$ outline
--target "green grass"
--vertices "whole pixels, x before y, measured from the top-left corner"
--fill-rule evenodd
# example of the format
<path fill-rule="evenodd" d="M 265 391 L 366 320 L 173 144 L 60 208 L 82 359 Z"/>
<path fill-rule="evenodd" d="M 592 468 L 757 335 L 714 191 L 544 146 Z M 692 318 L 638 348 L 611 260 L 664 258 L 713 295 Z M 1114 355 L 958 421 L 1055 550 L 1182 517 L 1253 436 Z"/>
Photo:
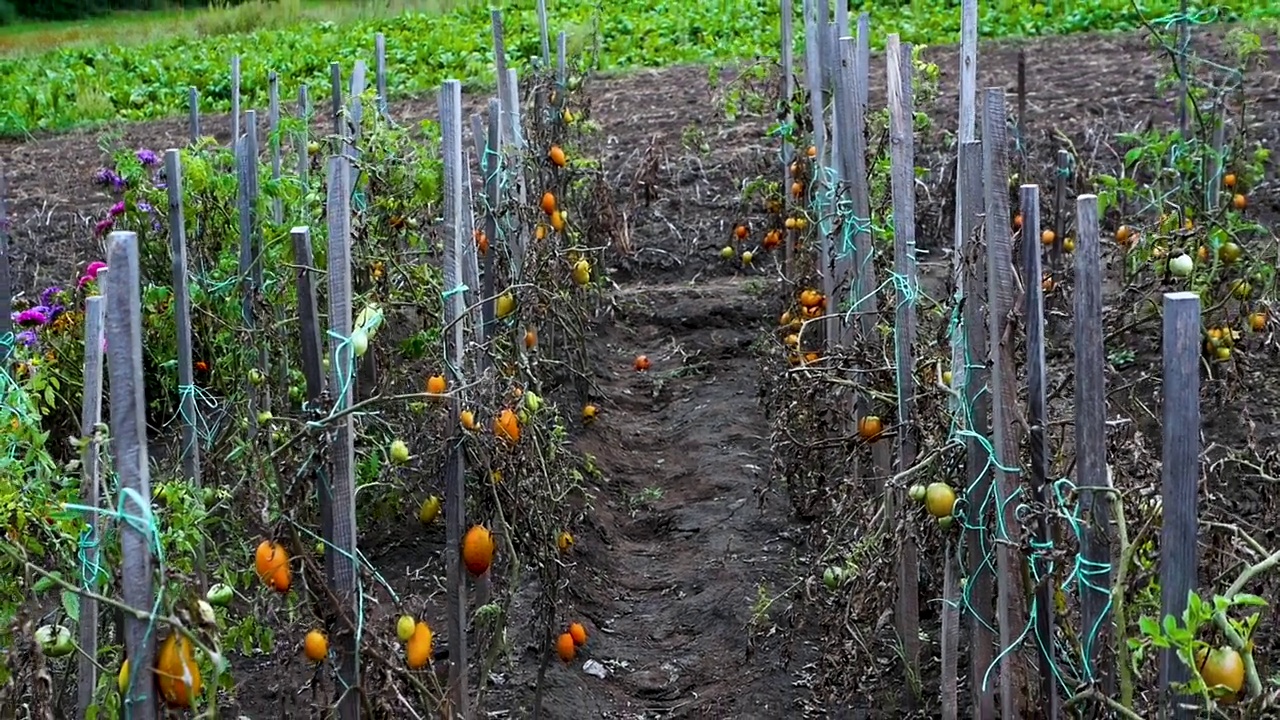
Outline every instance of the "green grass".
<path fill-rule="evenodd" d="M 331 22 L 343 26 L 354 22 L 390 18 L 408 12 L 442 13 L 453 9 L 465 0 L 344 0 L 255 0 L 237 6 L 148 12 L 118 12 L 86 20 L 58 22 L 28 22 L 0 27 L 0 57 L 10 58 L 45 53 L 51 48 L 98 47 L 111 45 L 134 46 L 179 37 L 191 39 L 295 26 L 305 22 Z"/>
<path fill-rule="evenodd" d="M 242 54 L 246 105 L 263 106 L 269 70 L 279 72 L 285 97 L 292 98 L 299 83 L 307 83 L 318 100 L 328 87 L 328 63 L 338 60 L 347 71 L 358 57 L 371 62 L 375 33 L 387 35 L 390 91 L 395 98 L 434 92 L 445 78 L 461 79 L 470 89 L 492 84 L 489 4 L 472 0 L 443 0 L 393 3 L 382 9 L 362 3 L 322 3 L 287 1 L 195 13 L 105 19 L 77 25 L 22 27 L 0 33 L 0 45 L 21 56 L 0 60 L 0 134 L 12 135 L 110 120 L 139 120 L 183 114 L 189 85 L 201 88 L 204 111 L 226 111 L 230 103 L 229 62 L 234 54 Z M 730 61 L 778 52 L 778 0 L 549 0 L 553 31 L 568 31 L 575 52 L 594 48 L 597 28 L 602 69 L 615 69 Z M 1005 0 L 983 4 L 981 31 L 984 38 L 1134 29 L 1139 19 L 1129 0 L 1040 4 Z M 876 46 L 886 33 L 897 32 L 907 41 L 923 45 L 954 44 L 959 34 L 959 9 L 955 0 L 903 0 L 899 4 L 867 2 Z M 519 66 L 540 53 L 534 0 L 503 2 L 509 58 Z M 1197 20 L 1254 20 L 1280 17 L 1280 5 L 1242 0 L 1227 0 Z M 1142 13 L 1153 20 L 1175 12 L 1179 0 L 1141 0 Z M 58 48 L 32 55 L 32 46 Z"/>

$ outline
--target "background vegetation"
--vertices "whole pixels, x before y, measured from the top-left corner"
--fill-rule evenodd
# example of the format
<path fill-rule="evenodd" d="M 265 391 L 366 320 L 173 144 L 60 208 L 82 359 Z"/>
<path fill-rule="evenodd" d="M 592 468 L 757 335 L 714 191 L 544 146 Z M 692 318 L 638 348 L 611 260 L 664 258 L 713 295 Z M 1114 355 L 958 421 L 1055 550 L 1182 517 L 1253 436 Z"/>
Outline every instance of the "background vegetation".
<path fill-rule="evenodd" d="M 0 61 L 0 134 L 10 136 L 112 120 L 144 120 L 186 113 L 188 86 L 201 87 L 204 111 L 227 111 L 230 104 L 230 58 L 238 53 L 243 58 L 245 103 L 251 107 L 264 105 L 269 70 L 323 92 L 328 86 L 329 63 L 369 56 L 377 33 L 387 35 L 390 91 L 398 98 L 434 93 L 445 78 L 461 79 L 469 90 L 491 85 L 489 4 L 469 0 L 379 3 L 321 3 L 257 0 L 194 12 L 160 13 L 156 17 L 108 15 L 75 24 L 26 25 L 0 32 L 0 49 L 10 57 Z M 591 49 L 601 70 L 750 60 L 778 46 L 779 11 L 775 0 L 729 0 L 678 4 L 648 0 L 616 0 L 598 21 L 596 0 L 555 0 L 549 9 L 570 31 L 572 53 Z M 1134 29 L 1142 17 L 1169 18 L 1180 9 L 1177 0 L 1105 0 L 1097 3 L 1058 2 L 1022 4 L 1013 12 L 1003 3 L 983 3 L 979 30 L 984 39 Z M 866 3 L 851 10 L 870 12 L 874 46 L 880 46 L 887 30 L 916 45 L 953 44 L 959 33 L 959 4 L 953 0 L 918 0 L 898 3 Z M 540 53 L 534 0 L 503 3 L 510 57 L 519 63 Z M 1278 19 L 1280 5 L 1226 0 L 1196 15 L 1196 22 Z"/>

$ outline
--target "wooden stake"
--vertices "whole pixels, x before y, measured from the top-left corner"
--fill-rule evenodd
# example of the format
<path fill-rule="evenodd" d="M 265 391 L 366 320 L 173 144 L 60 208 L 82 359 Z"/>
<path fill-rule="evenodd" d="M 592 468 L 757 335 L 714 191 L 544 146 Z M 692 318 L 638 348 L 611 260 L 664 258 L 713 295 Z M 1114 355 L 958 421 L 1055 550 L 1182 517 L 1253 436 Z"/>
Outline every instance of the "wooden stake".
<path fill-rule="evenodd" d="M 350 195 L 346 183 L 350 170 L 348 156 L 339 155 L 330 158 L 327 190 L 329 323 L 332 336 L 339 339 L 331 341 L 331 386 L 336 401 L 332 413 L 343 413 L 351 408 L 356 359 L 350 338 L 352 331 L 350 235 L 351 230 Z M 326 575 L 343 612 L 357 624 L 360 611 L 360 588 L 356 558 L 357 537 L 354 498 L 354 417 L 349 413 L 327 423 L 330 430 L 332 525 L 324 529 Z M 338 710 L 341 720 L 358 720 L 360 713 L 360 679 L 359 640 L 352 632 L 342 632 L 339 636 L 339 694 Z"/>
<path fill-rule="evenodd" d="M 152 515 L 146 425 L 142 339 L 141 288 L 137 234 L 132 232 L 111 232 L 107 241 L 109 275 L 106 284 L 105 334 L 108 358 L 112 453 L 121 491 L 119 505 L 124 517 L 119 529 L 123 566 L 121 578 L 123 604 L 144 614 L 125 613 L 124 624 L 126 656 L 130 661 L 130 683 L 124 702 L 124 714 L 132 720 L 155 720 L 157 707 L 153 682 L 156 636 L 150 615 L 155 605 L 153 548 L 156 531 Z"/>
<path fill-rule="evenodd" d="M 452 387 L 460 387 L 464 382 L 462 373 L 464 341 L 462 319 L 461 217 L 464 211 L 462 179 L 462 115 L 461 82 L 447 79 L 441 88 L 440 105 L 444 158 L 445 238 L 444 242 L 445 324 L 446 350 L 449 360 Z M 465 470 L 460 426 L 455 421 L 446 473 L 445 501 L 446 529 L 447 616 L 450 663 L 450 697 L 454 716 L 469 717 L 467 680 L 468 668 L 466 638 L 467 610 L 465 580 L 461 551 L 465 522 Z M 452 404 L 453 417 L 457 418 L 461 408 L 459 398 L 455 395 Z"/>
<path fill-rule="evenodd" d="M 81 482 L 80 499 L 83 506 L 93 509 L 87 512 L 88 534 L 84 549 L 84 566 L 94 572 L 85 589 L 97 592 L 101 588 L 102 572 L 99 565 L 102 518 L 96 509 L 100 507 L 100 448 L 97 439 L 97 428 L 102 420 L 104 313 L 104 300 L 99 294 L 86 298 L 83 387 L 81 422 Z M 98 674 L 99 607 L 96 599 L 84 595 L 80 603 L 78 642 L 81 650 L 77 663 L 77 717 L 86 718 L 89 707 L 94 704 Z"/>

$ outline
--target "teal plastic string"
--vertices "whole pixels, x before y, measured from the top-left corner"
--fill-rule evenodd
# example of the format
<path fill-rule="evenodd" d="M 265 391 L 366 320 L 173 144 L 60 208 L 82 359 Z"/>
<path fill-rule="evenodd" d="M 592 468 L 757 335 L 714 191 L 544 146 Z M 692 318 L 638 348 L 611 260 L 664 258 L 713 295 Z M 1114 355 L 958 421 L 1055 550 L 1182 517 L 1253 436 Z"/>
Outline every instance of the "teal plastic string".
<path fill-rule="evenodd" d="M 194 410 L 196 404 L 200 403 L 211 409 L 216 408 L 216 399 L 204 389 L 192 384 L 179 384 L 178 388 L 179 402 L 179 410 L 175 419 L 181 419 L 185 424 L 196 428 L 197 439 L 201 441 L 206 449 L 211 448 L 214 440 L 214 432 L 205 414 Z M 189 418 L 187 408 L 187 400 L 191 401 L 193 416 Z"/>
<path fill-rule="evenodd" d="M 1110 576 L 1112 568 L 1110 563 L 1093 561 L 1077 554 L 1075 565 L 1069 575 L 1064 581 L 1064 585 L 1075 585 L 1078 593 L 1086 589 L 1095 592 L 1105 594 L 1107 599 L 1102 611 L 1081 642 L 1084 671 L 1087 679 L 1091 681 L 1096 678 L 1095 669 L 1090 659 L 1098 637 L 1102 632 L 1104 619 L 1110 612 L 1112 604 L 1111 588 L 1100 585 L 1093 578 Z M 1078 512 L 1062 512 L 1077 542 L 1081 542 L 1085 536 L 1085 529 Z M 1054 497 L 1062 508 L 1067 505 L 1064 488 L 1074 491 L 1076 486 L 1068 479 L 1062 478 L 1053 484 Z"/>
<path fill-rule="evenodd" d="M 359 329 L 364 330 L 367 334 L 371 336 L 380 328 L 384 321 L 385 317 L 384 311 L 379 307 Z"/>
<path fill-rule="evenodd" d="M 81 573 L 82 587 L 87 590 L 93 590 L 106 573 L 96 558 L 100 558 L 100 541 L 95 531 L 95 523 L 88 523 L 81 533 L 78 540 L 78 551 L 77 555 L 81 565 Z M 93 559 L 90 558 L 90 550 L 99 550 Z"/>
<path fill-rule="evenodd" d="M 977 484 L 987 480 L 995 469 L 1017 476 L 1022 474 L 1021 468 L 1004 466 L 999 460 L 995 449 L 988 437 L 973 431 L 975 424 L 974 402 L 962 395 L 955 402 L 958 412 L 953 414 L 949 434 L 951 442 L 975 441 L 985 457 L 985 465 L 976 479 L 957 500 L 955 516 L 965 530 L 976 536 L 981 563 L 972 571 L 974 576 L 984 573 L 995 575 L 993 544 L 988 541 L 985 524 L 975 523 L 976 517 L 996 517 L 996 536 L 1006 543 L 1014 538 L 1011 529 L 1005 526 L 1005 511 L 1011 503 L 1016 503 L 1014 516 L 1020 518 L 1027 514 L 1029 507 L 1019 501 L 1024 491 L 1020 489 L 1008 497 L 1001 497 L 994 482 L 984 497 L 975 497 Z M 1028 559 L 1032 576 L 1038 583 L 1053 575 L 1053 562 L 1045 562 L 1052 549 L 1052 543 L 1035 541 Z M 989 687 L 993 672 L 1000 662 L 1025 641 L 1028 634 L 1035 634 L 1036 605 L 1033 600 L 1028 621 L 1015 641 L 1001 652 L 984 672 L 983 687 Z M 963 340 L 967 332 L 959 306 L 953 309 L 947 333 L 954 339 Z M 972 593 L 975 583 L 966 583 L 958 605 L 969 610 L 971 615 L 980 618 L 984 616 L 973 611 Z M 967 373 L 984 368 L 985 364 L 969 356 L 966 342 L 960 345 L 965 349 L 963 363 Z M 1101 630 L 1100 624 L 1089 632 L 1089 639 L 1084 646 L 1086 654 Z M 1056 665 L 1054 671 L 1057 683 L 1066 689 L 1071 685 Z M 1089 570 L 1082 558 L 1077 557 L 1075 575 L 1080 575 Z M 989 387 L 982 387 L 973 399 L 977 400 L 990 391 Z M 1093 668 L 1087 666 L 1083 674 L 1086 679 L 1094 678 Z M 997 629 L 982 619 L 982 624 L 993 633 Z M 1064 504 L 1059 496 L 1059 505 Z"/>
<path fill-rule="evenodd" d="M 62 504 L 64 509 L 103 515 L 125 524 L 147 537 L 157 564 L 160 576 L 164 577 L 166 562 L 159 529 L 149 503 L 145 502 L 140 494 L 132 488 L 120 488 L 117 509 L 113 511 L 105 508 L 66 503 Z M 157 589 L 154 602 L 150 610 L 148 623 L 143 641 L 148 641 L 155 630 L 155 620 L 163 607 L 164 597 L 164 587 L 162 583 Z M 126 719 L 133 716 L 132 702 L 129 696 L 138 673 L 130 673 L 129 682 L 125 693 L 124 710 Z M 138 514 L 132 514 L 126 511 L 126 503 L 131 501 L 138 509 Z M 148 704 L 154 701 L 145 693 L 140 700 Z"/>
<path fill-rule="evenodd" d="M 338 380 L 339 390 L 335 408 L 344 404 L 349 393 L 354 375 L 355 356 L 353 343 L 350 337 L 343 337 L 334 331 L 329 329 L 328 334 L 332 339 L 339 341 L 339 345 L 334 349 L 335 367 L 335 373 Z M 345 372 L 343 368 L 344 359 L 346 364 Z"/>
<path fill-rule="evenodd" d="M 787 121 L 771 129 L 767 133 L 767 137 L 780 137 L 789 141 L 794 138 L 795 123 L 792 121 Z"/>

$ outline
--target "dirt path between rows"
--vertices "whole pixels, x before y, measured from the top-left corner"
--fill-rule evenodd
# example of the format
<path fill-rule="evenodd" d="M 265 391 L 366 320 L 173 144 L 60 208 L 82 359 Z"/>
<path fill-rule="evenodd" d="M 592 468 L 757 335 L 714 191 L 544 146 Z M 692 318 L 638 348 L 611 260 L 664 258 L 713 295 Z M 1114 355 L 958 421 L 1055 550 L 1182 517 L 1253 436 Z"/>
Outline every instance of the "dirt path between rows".
<path fill-rule="evenodd" d="M 594 505 L 598 532 L 584 541 L 601 544 L 602 565 L 594 568 L 581 610 L 596 631 L 587 655 L 608 669 L 604 680 L 585 675 L 580 662 L 553 672 L 549 680 L 549 717 L 576 718 L 723 717 L 780 717 L 786 715 L 792 686 L 770 642 L 758 647 L 749 635 L 771 629 L 769 614 L 760 614 L 760 593 L 777 594 L 794 544 L 787 538 L 787 507 L 776 497 L 755 494 L 770 466 L 766 424 L 756 401 L 756 367 L 750 348 L 765 312 L 760 298 L 744 291 L 755 286 L 732 280 L 698 285 L 631 286 L 616 293 L 614 314 L 595 346 L 598 385 L 607 395 L 599 422 L 577 447 L 597 458 L 605 480 Z M 637 352 L 647 354 L 653 365 L 647 373 L 636 372 L 631 365 Z"/>

